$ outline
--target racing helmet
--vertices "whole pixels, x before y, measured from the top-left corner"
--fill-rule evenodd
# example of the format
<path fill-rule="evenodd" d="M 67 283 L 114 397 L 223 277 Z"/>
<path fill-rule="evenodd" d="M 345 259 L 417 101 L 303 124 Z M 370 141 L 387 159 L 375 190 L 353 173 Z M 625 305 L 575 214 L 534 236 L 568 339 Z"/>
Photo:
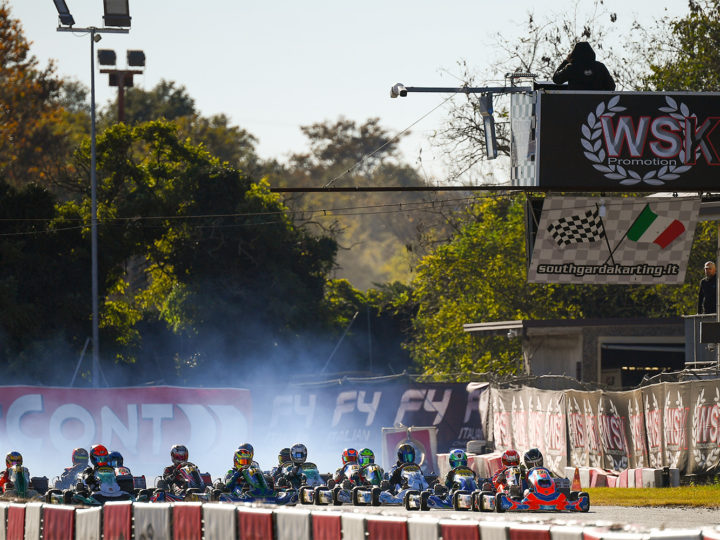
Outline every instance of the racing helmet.
<path fill-rule="evenodd" d="M 188 449 L 183 445 L 176 444 L 171 448 L 170 453 L 171 459 L 173 464 L 176 465 L 188 461 L 189 455 Z"/>
<path fill-rule="evenodd" d="M 294 444 L 290 450 L 291 461 L 295 464 L 302 464 L 306 462 L 307 456 L 307 449 L 305 445 L 301 443 Z"/>
<path fill-rule="evenodd" d="M 279 465 L 283 465 L 283 464 L 288 462 L 291 461 L 290 450 L 290 448 L 284 448 L 282 449 L 281 449 L 278 455 L 278 461 Z"/>
<path fill-rule="evenodd" d="M 235 469 L 242 469 L 247 467 L 252 464 L 253 456 L 246 448 L 240 447 L 236 451 L 233 458 L 233 462 Z"/>
<path fill-rule="evenodd" d="M 343 450 L 342 457 L 342 461 L 344 465 L 350 463 L 358 461 L 358 453 L 356 449 L 352 448 L 347 448 Z"/>
<path fill-rule="evenodd" d="M 16 466 L 21 466 L 23 462 L 22 456 L 19 452 L 15 451 L 10 451 L 6 456 L 6 468 L 10 468 Z"/>
<path fill-rule="evenodd" d="M 538 448 L 532 448 L 525 452 L 523 457 L 523 461 L 525 465 L 528 470 L 537 467 L 542 467 L 544 462 L 542 453 L 540 452 Z"/>
<path fill-rule="evenodd" d="M 117 451 L 112 451 L 108 456 L 108 465 L 114 468 L 123 467 L 124 460 L 122 455 Z"/>
<path fill-rule="evenodd" d="M 468 459 L 466 454 L 464 450 L 458 449 L 453 449 L 449 455 L 449 463 L 451 468 L 462 466 L 466 468 Z"/>
<path fill-rule="evenodd" d="M 248 443 L 242 443 L 238 448 L 238 450 L 242 449 L 246 450 L 250 453 L 251 459 L 254 458 L 254 448 L 252 444 Z"/>
<path fill-rule="evenodd" d="M 501 459 L 503 466 L 508 467 L 515 466 L 519 466 L 520 462 L 520 457 L 517 451 L 513 450 L 507 450 L 503 452 Z"/>
<path fill-rule="evenodd" d="M 85 448 L 75 448 L 72 453 L 72 462 L 73 466 L 81 464 L 83 465 L 87 465 L 89 461 L 89 454 Z"/>
<path fill-rule="evenodd" d="M 403 463 L 414 463 L 415 459 L 415 448 L 411 445 L 406 443 L 400 446 L 397 451 L 398 460 Z"/>
<path fill-rule="evenodd" d="M 109 454 L 105 446 L 97 444 L 92 446 L 89 454 L 92 465 L 96 467 L 105 466 L 108 464 L 108 458 Z"/>
<path fill-rule="evenodd" d="M 364 467 L 371 464 L 375 463 L 375 456 L 373 451 L 368 448 L 363 448 L 359 453 L 358 462 L 360 466 Z"/>

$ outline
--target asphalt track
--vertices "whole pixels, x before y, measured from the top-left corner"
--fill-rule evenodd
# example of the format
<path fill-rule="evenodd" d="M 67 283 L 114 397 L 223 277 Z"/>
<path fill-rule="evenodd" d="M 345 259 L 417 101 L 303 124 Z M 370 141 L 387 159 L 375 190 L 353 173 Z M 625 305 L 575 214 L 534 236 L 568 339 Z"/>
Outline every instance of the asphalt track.
<path fill-rule="evenodd" d="M 591 505 L 590 511 L 586 513 L 552 512 L 514 513 L 508 512 L 503 514 L 474 512 L 460 512 L 445 510 L 431 510 L 427 512 L 413 511 L 409 512 L 403 507 L 384 506 L 380 507 L 354 507 L 347 505 L 336 507 L 320 507 L 335 510 L 340 509 L 344 512 L 358 512 L 366 514 L 374 514 L 411 517 L 429 515 L 433 517 L 446 517 L 456 519 L 479 520 L 528 520 L 546 523 L 590 524 L 606 525 L 610 523 L 622 525 L 636 525 L 649 528 L 682 529 L 692 529 L 720 525 L 720 511 L 716 509 L 685 507 L 641 507 L 595 506 Z M 319 507 L 298 505 L 298 508 L 316 509 Z"/>

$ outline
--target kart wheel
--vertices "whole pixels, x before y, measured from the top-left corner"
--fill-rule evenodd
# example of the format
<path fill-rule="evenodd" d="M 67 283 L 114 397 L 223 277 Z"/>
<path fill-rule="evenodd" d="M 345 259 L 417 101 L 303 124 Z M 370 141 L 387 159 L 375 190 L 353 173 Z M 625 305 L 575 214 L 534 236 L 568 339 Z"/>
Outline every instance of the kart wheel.
<path fill-rule="evenodd" d="M 51 489 L 45 493 L 45 502 L 48 503 L 53 503 L 53 495 L 59 495 L 63 492 L 62 491 L 58 489 Z"/>
<path fill-rule="evenodd" d="M 357 506 L 361 505 L 361 504 L 358 497 L 359 495 L 359 487 L 357 486 L 352 489 L 351 495 L 352 505 Z"/>
<path fill-rule="evenodd" d="M 411 490 L 406 492 L 404 499 L 404 505 L 406 510 L 409 511 L 419 510 L 419 508 L 412 504 L 411 498 L 416 496 L 420 496 L 420 491 Z"/>
<path fill-rule="evenodd" d="M 323 488 L 319 486 L 315 488 L 314 493 L 313 501 L 315 505 L 323 505 L 324 503 L 320 495 L 320 492 Z"/>
<path fill-rule="evenodd" d="M 332 496 L 333 504 L 334 506 L 338 506 L 342 505 L 342 501 L 339 500 L 339 495 L 342 488 L 339 486 L 335 486 L 332 491 Z"/>
<path fill-rule="evenodd" d="M 466 495 L 470 494 L 466 491 L 459 490 L 454 493 L 452 498 L 453 508 L 456 511 L 465 511 L 469 509 L 461 507 L 460 506 L 460 496 Z"/>
<path fill-rule="evenodd" d="M 430 493 L 429 491 L 423 491 L 421 494 L 421 503 L 420 510 L 423 511 L 429 511 L 430 509 L 428 502 L 429 501 Z"/>
<path fill-rule="evenodd" d="M 62 494 L 62 498 L 63 504 L 67 505 L 72 504 L 73 491 L 69 490 L 65 490 Z"/>
<path fill-rule="evenodd" d="M 496 507 L 496 511 L 499 513 L 503 513 L 506 511 L 505 510 L 502 506 L 502 495 L 503 494 L 499 493 L 495 495 Z"/>
<path fill-rule="evenodd" d="M 492 491 L 481 491 L 477 496 L 477 502 L 478 510 L 482 512 L 487 511 L 492 511 L 492 508 L 486 508 L 485 505 L 486 497 L 490 496 L 490 497 L 494 496 Z"/>
<path fill-rule="evenodd" d="M 523 494 L 522 495 L 522 490 L 521 486 L 513 485 L 514 486 L 510 486 L 509 493 L 510 498 L 521 499 Z"/>
<path fill-rule="evenodd" d="M 327 482 L 327 488 L 332 489 L 334 488 L 336 483 L 335 482 L 333 479 L 329 479 Z"/>
<path fill-rule="evenodd" d="M 572 491 L 568 494 L 570 495 L 567 497 L 569 501 L 576 501 L 578 500 L 578 496 L 580 492 L 576 491 Z"/>
<path fill-rule="evenodd" d="M 588 493 L 586 492 L 579 492 L 578 495 L 578 500 L 585 498 L 587 499 L 587 506 L 581 511 L 585 512 L 589 512 L 590 504 L 590 497 Z"/>
<path fill-rule="evenodd" d="M 471 494 L 471 510 L 475 512 L 479 511 L 479 492 L 476 491 Z"/>
<path fill-rule="evenodd" d="M 371 502 L 372 506 L 380 506 L 380 497 L 381 489 L 378 487 L 373 487 L 371 491 Z"/>

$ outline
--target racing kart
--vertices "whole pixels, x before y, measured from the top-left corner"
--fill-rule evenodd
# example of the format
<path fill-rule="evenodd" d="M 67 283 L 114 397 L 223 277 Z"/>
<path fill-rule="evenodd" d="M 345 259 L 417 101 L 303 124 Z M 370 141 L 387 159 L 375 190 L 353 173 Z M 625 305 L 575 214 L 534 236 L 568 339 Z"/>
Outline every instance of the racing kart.
<path fill-rule="evenodd" d="M 361 469 L 360 474 L 361 483 L 352 488 L 351 495 L 351 500 L 353 505 L 360 506 L 367 505 L 380 506 L 380 494 L 382 490 L 383 481 L 381 468 L 376 464 L 372 463 Z"/>
<path fill-rule="evenodd" d="M 224 502 L 256 502 L 283 505 L 295 504 L 298 499 L 298 491 L 294 489 L 286 489 L 277 491 L 271 488 L 268 484 L 264 474 L 259 468 L 251 466 L 241 471 L 245 483 L 237 486 L 230 492 L 223 492 L 218 489 L 214 489 L 212 498 Z"/>
<path fill-rule="evenodd" d="M 157 485 L 150 499 L 153 502 L 207 501 L 209 497 L 205 494 L 207 485 L 206 481 L 196 465 L 191 462 L 185 462 L 177 469 L 176 476 L 176 481 L 178 485 L 170 485 L 163 479 L 157 480 Z M 134 488 L 134 477 L 130 476 L 133 481 Z"/>
<path fill-rule="evenodd" d="M 313 496 L 313 502 L 317 505 L 327 505 L 331 504 L 336 506 L 344 504 L 353 504 L 352 491 L 354 487 L 360 484 L 360 468 L 356 461 L 345 465 L 343 469 L 344 480 L 340 484 L 336 484 L 333 480 L 328 481 L 327 486 L 319 486 L 315 488 Z"/>
<path fill-rule="evenodd" d="M 316 464 L 311 462 L 307 462 L 301 465 L 302 472 L 304 476 L 303 483 L 298 490 L 298 499 L 301 504 L 313 504 L 315 500 L 315 493 L 316 489 L 325 487 L 325 482 L 320 474 Z"/>
<path fill-rule="evenodd" d="M 454 473 L 454 480 L 452 488 L 447 491 L 443 486 L 435 488 L 434 492 L 424 491 L 418 494 L 412 493 L 408 495 L 409 500 L 406 506 L 410 509 L 430 510 L 431 508 L 461 510 L 479 510 L 476 500 L 482 493 L 478 488 L 473 471 L 467 467 L 458 467 Z M 490 498 L 494 502 L 494 494 L 491 493 Z"/>
<path fill-rule="evenodd" d="M 45 496 L 46 502 L 60 504 L 80 504 L 90 506 L 100 506 L 109 501 L 120 501 L 129 500 L 134 501 L 135 499 L 131 492 L 124 491 L 118 483 L 114 468 L 107 466 L 97 468 L 95 472 L 95 476 L 97 480 L 97 485 L 96 489 L 92 490 L 80 480 L 73 491 L 73 489 L 66 490 L 54 489 L 49 490 Z"/>
<path fill-rule="evenodd" d="M 6 486 L 6 489 L 1 498 L 15 498 L 32 499 L 41 497 L 40 489 L 34 489 L 36 483 L 38 487 L 47 489 L 47 479 L 38 477 L 30 478 L 28 469 L 20 465 L 15 465 L 9 469 L 9 478 L 10 486 Z M 39 486 L 44 481 L 44 486 Z"/>
<path fill-rule="evenodd" d="M 404 505 L 407 510 L 417 510 L 421 508 L 422 504 L 422 493 L 429 489 L 429 485 L 422 472 L 419 466 L 413 463 L 404 465 L 401 471 L 401 484 L 394 486 L 389 486 L 389 489 L 383 489 L 379 494 L 378 499 L 381 505 Z"/>
<path fill-rule="evenodd" d="M 589 512 L 590 498 L 586 492 L 570 492 L 569 496 L 558 488 L 549 470 L 543 467 L 537 467 L 528 471 L 527 479 L 528 489 L 518 495 L 517 487 L 511 485 L 511 489 L 499 491 L 496 495 L 495 507 L 497 512 L 516 511 L 564 511 Z"/>

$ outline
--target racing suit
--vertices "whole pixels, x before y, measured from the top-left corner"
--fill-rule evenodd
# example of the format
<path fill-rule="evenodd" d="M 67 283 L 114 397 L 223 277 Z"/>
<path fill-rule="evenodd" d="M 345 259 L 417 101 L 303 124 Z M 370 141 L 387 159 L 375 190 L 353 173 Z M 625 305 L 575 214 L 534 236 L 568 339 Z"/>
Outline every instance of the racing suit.
<path fill-rule="evenodd" d="M 56 489 L 70 489 L 74 487 L 80 475 L 83 471 L 85 467 L 82 463 L 74 466 L 66 468 L 61 475 L 55 486 Z"/>
<path fill-rule="evenodd" d="M 234 491 L 237 488 L 244 490 L 248 488 L 248 484 L 243 475 L 242 471 L 250 467 L 248 466 L 241 469 L 230 469 L 225 476 L 225 491 L 230 492 Z"/>
<path fill-rule="evenodd" d="M 0 473 L 0 492 L 5 493 L 7 490 L 15 488 L 10 480 L 10 471 L 7 469 Z"/>
<path fill-rule="evenodd" d="M 286 479 L 293 488 L 297 489 L 305 483 L 306 479 L 305 475 L 303 473 L 301 465 L 290 464 L 283 474 L 279 477 Z"/>
<path fill-rule="evenodd" d="M 183 482 L 179 479 L 177 474 L 179 469 L 186 463 L 182 462 L 177 464 L 173 464 L 165 468 L 162 475 L 163 479 L 167 484 L 169 488 L 173 491 L 180 491 L 184 489 Z"/>
<path fill-rule="evenodd" d="M 469 468 L 466 466 L 459 466 L 450 470 L 446 475 L 444 485 L 448 490 L 452 490 L 455 482 L 455 474 L 459 468 L 466 470 Z M 476 479 L 477 477 L 473 471 L 473 478 Z"/>
<path fill-rule="evenodd" d="M 390 476 L 389 478 L 389 482 L 393 490 L 394 490 L 396 486 L 402 484 L 402 478 L 401 473 L 405 466 L 410 465 L 416 465 L 413 463 L 407 463 L 398 461 L 395 466 L 391 470 Z"/>

